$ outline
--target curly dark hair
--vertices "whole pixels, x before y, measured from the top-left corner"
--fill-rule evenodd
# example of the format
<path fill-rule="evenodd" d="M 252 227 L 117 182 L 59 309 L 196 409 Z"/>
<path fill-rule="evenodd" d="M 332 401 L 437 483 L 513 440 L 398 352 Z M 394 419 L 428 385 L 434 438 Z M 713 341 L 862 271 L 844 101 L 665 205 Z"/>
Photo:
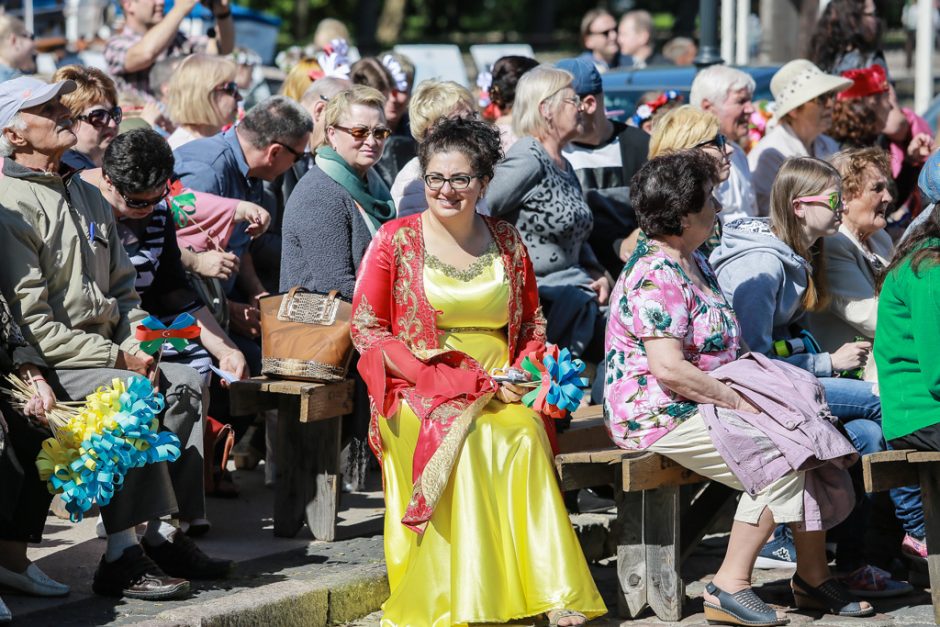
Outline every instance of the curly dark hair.
<path fill-rule="evenodd" d="M 635 210 L 639 226 L 645 234 L 651 237 L 682 234 L 682 218 L 688 214 L 699 213 L 705 206 L 708 186 L 717 184 L 720 176 L 717 160 L 702 150 L 689 149 L 660 155 L 648 161 L 633 177 L 631 183 L 631 202 Z"/>
<path fill-rule="evenodd" d="M 444 152 L 459 152 L 466 156 L 477 176 L 489 179 L 493 177 L 495 166 L 503 157 L 498 130 L 490 124 L 479 120 L 458 118 L 445 118 L 432 127 L 417 150 L 422 173 L 424 173 L 432 157 L 436 154 Z"/>
<path fill-rule="evenodd" d="M 932 243 L 926 243 L 940 238 L 940 211 L 933 207 L 927 220 L 916 227 L 901 241 L 885 271 L 877 277 L 877 290 L 879 294 L 885 278 L 891 273 L 896 270 L 910 258 L 912 270 L 918 276 L 923 263 L 940 264 L 940 247 Z"/>
<path fill-rule="evenodd" d="M 881 34 L 881 25 L 872 37 L 866 37 L 864 18 L 865 0 L 831 0 L 817 22 L 809 44 L 809 59 L 824 71 L 832 72 L 840 58 L 848 51 L 855 50 L 865 53 L 874 51 L 877 47 Z"/>
<path fill-rule="evenodd" d="M 874 145 L 882 130 L 876 115 L 874 115 L 866 98 L 853 98 L 842 100 L 836 99 L 833 110 L 832 124 L 827 134 L 846 147 L 860 147 Z"/>
<path fill-rule="evenodd" d="M 512 107 L 515 97 L 516 85 L 521 76 L 538 65 L 538 61 L 528 57 L 511 55 L 502 57 L 495 62 L 492 68 L 492 81 L 489 93 L 491 101 L 504 112 Z"/>
<path fill-rule="evenodd" d="M 154 190 L 165 185 L 172 176 L 174 165 L 174 156 L 166 140 L 156 132 L 150 129 L 135 129 L 115 137 L 106 150 L 103 159 L 102 171 L 112 182 L 120 193 L 127 194 L 138 194 Z"/>

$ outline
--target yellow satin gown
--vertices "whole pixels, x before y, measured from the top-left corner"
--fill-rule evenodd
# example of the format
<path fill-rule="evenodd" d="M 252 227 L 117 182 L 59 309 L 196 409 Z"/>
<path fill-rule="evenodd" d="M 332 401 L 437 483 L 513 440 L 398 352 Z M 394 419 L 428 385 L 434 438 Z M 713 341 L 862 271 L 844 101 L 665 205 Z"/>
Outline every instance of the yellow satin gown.
<path fill-rule="evenodd" d="M 540 417 L 521 404 L 506 405 L 493 399 L 474 422 L 453 471 L 450 482 L 422 536 L 400 524 L 412 491 L 412 461 L 420 425 L 419 420 L 407 405 L 389 419 L 380 419 L 386 511 L 384 543 L 391 595 L 383 606 L 382 626 L 411 627 L 441 627 L 471 623 L 500 623 L 562 608 L 577 610 L 592 618 L 606 613 L 564 506 L 554 472 L 551 448 Z M 424 271 L 424 287 L 431 305 L 439 311 L 438 324 L 443 345 L 472 355 L 488 370 L 508 365 L 507 335 L 509 287 L 502 260 L 493 247 L 470 268 L 459 272 L 429 256 Z"/>

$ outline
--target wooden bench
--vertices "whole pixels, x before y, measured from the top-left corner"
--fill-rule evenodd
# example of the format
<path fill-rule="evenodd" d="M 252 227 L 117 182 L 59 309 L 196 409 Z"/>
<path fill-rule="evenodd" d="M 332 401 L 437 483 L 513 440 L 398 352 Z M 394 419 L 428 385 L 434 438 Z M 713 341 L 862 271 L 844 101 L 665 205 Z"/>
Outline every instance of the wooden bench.
<path fill-rule="evenodd" d="M 914 485 L 921 486 L 928 552 L 927 560 L 932 602 L 936 624 L 940 624 L 940 452 L 922 452 L 911 450 L 895 450 L 867 455 L 862 458 L 864 484 L 866 492 L 886 491 L 892 488 Z"/>
<path fill-rule="evenodd" d="M 691 498 L 680 493 L 680 486 L 704 483 L 706 479 L 659 454 L 648 452 L 632 452 L 613 447 L 605 426 L 601 406 L 590 406 L 575 413 L 569 430 L 559 435 L 559 453 L 555 461 L 563 491 L 601 485 L 614 485 L 617 506 L 617 566 L 619 585 L 618 612 L 621 617 L 634 618 L 649 606 L 660 620 L 681 621 L 684 587 L 680 574 L 681 562 L 692 552 L 727 500 L 735 497 L 735 492 L 722 484 L 710 483 Z"/>
<path fill-rule="evenodd" d="M 251 379 L 232 383 L 230 389 L 232 415 L 246 415 L 269 409 L 278 409 L 276 448 L 276 473 L 274 519 L 274 535 L 282 537 L 295 537 L 305 521 L 316 539 L 330 541 L 334 540 L 340 485 L 341 417 L 352 411 L 353 380 L 327 384 L 311 383 L 256 377 Z"/>

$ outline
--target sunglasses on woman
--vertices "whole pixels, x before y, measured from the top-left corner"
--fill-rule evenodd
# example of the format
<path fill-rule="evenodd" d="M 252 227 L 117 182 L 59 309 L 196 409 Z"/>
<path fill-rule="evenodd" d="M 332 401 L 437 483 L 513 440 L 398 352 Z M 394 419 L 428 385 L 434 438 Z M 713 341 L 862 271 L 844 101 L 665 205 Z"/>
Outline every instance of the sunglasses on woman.
<path fill-rule="evenodd" d="M 121 124 L 123 117 L 122 107 L 116 106 L 111 109 L 96 109 L 86 114 L 77 115 L 75 119 L 86 122 L 95 128 L 100 129 L 105 127 L 109 124 L 110 120 L 114 120 L 116 126 Z"/>
<path fill-rule="evenodd" d="M 713 146 L 717 148 L 724 155 L 727 139 L 722 133 L 717 133 L 715 137 L 711 139 L 695 145 L 695 148 L 703 148 Z"/>
<path fill-rule="evenodd" d="M 129 198 L 122 190 L 117 190 L 128 208 L 133 209 L 144 209 L 152 207 L 156 205 L 165 199 L 169 195 L 170 190 L 168 185 L 161 194 L 155 198 L 145 199 L 135 199 Z"/>
<path fill-rule="evenodd" d="M 217 92 L 221 92 L 227 94 L 232 97 L 237 99 L 240 98 L 240 94 L 239 89 L 237 83 L 233 81 L 229 81 L 215 88 L 213 91 Z"/>
<path fill-rule="evenodd" d="M 425 185 L 432 190 L 441 190 L 445 183 L 449 183 L 451 187 L 454 191 L 461 191 L 467 189 L 470 185 L 473 178 L 480 178 L 476 175 L 456 175 L 450 178 L 444 177 L 438 174 L 429 174 L 424 177 Z"/>
<path fill-rule="evenodd" d="M 358 141 L 362 141 L 371 135 L 378 141 L 384 141 L 390 136 L 392 132 L 389 128 L 380 126 L 372 128 L 360 126 L 350 128 L 338 125 L 333 125 L 333 127 L 350 135 Z"/>
<path fill-rule="evenodd" d="M 810 203 L 825 203 L 830 210 L 835 213 L 841 213 L 844 205 L 842 195 L 840 192 L 831 192 L 833 193 L 827 194 L 799 197 L 795 199 L 796 201 Z"/>

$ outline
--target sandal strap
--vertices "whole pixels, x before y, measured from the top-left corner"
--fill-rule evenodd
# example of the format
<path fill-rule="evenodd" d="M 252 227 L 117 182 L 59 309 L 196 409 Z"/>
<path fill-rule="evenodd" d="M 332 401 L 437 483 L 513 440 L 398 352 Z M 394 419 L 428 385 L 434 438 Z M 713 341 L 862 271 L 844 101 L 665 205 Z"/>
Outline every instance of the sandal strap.
<path fill-rule="evenodd" d="M 809 585 L 799 575 L 795 573 L 792 580 L 793 584 L 798 587 L 801 592 L 825 604 L 833 611 L 837 613 L 848 611 L 852 612 L 861 610 L 861 606 L 857 597 L 850 592 L 848 588 L 834 578 L 830 578 L 818 586 L 814 587 Z"/>
<path fill-rule="evenodd" d="M 587 616 L 582 613 L 575 610 L 567 609 L 556 609 L 554 610 L 548 610 L 547 615 L 551 625 L 557 625 L 558 621 L 565 618 L 573 618 L 571 617 L 581 618 L 587 620 Z"/>

